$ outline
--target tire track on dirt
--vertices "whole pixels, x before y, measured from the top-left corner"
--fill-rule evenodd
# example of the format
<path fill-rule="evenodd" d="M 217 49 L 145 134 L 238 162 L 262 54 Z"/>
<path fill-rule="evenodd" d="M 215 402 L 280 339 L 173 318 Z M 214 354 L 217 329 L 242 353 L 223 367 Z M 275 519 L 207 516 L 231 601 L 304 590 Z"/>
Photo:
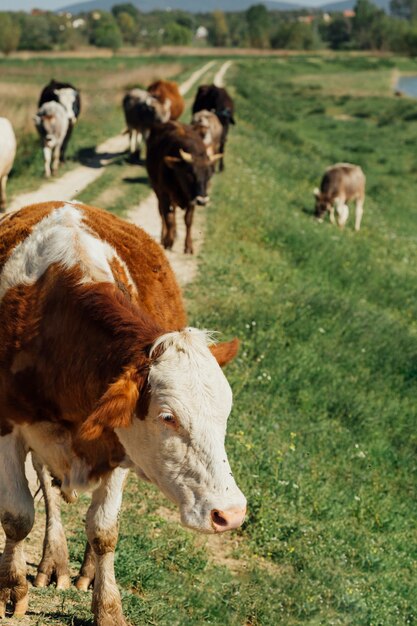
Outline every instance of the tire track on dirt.
<path fill-rule="evenodd" d="M 173 250 L 166 250 L 165 252 L 180 284 L 184 286 L 193 281 L 197 273 L 198 267 L 198 255 L 203 245 L 207 208 L 199 207 L 194 211 L 193 230 L 193 239 L 194 255 L 186 255 L 183 251 L 183 245 L 186 230 L 181 209 L 177 214 L 177 236 Z M 142 228 L 157 241 L 160 242 L 161 222 L 156 195 L 152 191 L 139 205 L 130 209 L 127 214 L 126 219 Z M 224 85 L 225 75 L 233 62 L 227 60 L 216 73 L 213 82 L 218 86 Z"/>
<path fill-rule="evenodd" d="M 8 212 L 15 211 L 29 204 L 51 200 L 57 200 L 68 201 L 75 197 L 90 184 L 103 174 L 105 166 L 111 162 L 114 158 L 124 153 L 128 148 L 128 140 L 126 135 L 120 134 L 106 140 L 96 148 L 95 154 L 88 165 L 81 165 L 53 181 L 44 182 L 37 190 L 16 196 L 9 205 Z M 211 61 L 191 74 L 189 78 L 180 85 L 180 91 L 183 95 L 188 92 L 195 83 L 214 65 L 216 61 Z"/>

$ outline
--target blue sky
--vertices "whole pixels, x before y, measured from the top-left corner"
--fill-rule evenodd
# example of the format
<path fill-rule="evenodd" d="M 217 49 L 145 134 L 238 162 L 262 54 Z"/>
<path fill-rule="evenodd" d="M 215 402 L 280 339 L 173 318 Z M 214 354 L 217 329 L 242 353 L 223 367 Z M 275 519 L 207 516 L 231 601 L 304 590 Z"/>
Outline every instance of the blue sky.
<path fill-rule="evenodd" d="M 28 11 L 35 7 L 46 10 L 54 10 L 60 8 L 58 7 L 67 6 L 71 3 L 71 0 L 0 0 L 0 10 L 23 10 Z M 304 0 L 303 3 L 306 6 L 314 6 L 319 4 L 321 0 Z M 293 1 L 295 2 L 298 0 L 285 0 L 289 2 Z M 75 3 L 80 0 L 74 0 Z M 115 0 L 116 4 L 119 0 Z M 201 5 L 205 5 L 203 1 Z M 125 0 L 120 0 L 121 2 Z"/>

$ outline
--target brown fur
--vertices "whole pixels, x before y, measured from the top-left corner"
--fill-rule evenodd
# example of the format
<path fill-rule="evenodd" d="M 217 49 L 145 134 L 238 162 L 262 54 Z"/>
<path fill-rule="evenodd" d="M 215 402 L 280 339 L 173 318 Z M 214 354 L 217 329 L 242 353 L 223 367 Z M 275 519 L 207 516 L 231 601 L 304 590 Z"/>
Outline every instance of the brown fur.
<path fill-rule="evenodd" d="M 160 334 L 184 327 L 186 319 L 180 292 L 168 263 L 159 247 L 141 230 L 97 209 L 81 207 L 91 230 L 112 245 L 128 267 L 136 287 L 135 294 L 128 283 L 126 274 L 120 262 L 112 265 L 117 285 L 106 283 L 79 284 L 79 270 L 65 271 L 60 266 L 50 266 L 35 285 L 19 285 L 7 291 L 0 307 L 0 429 L 3 434 L 9 431 L 13 422 L 53 421 L 63 425 L 71 432 L 76 453 L 86 459 L 92 467 L 92 476 L 98 476 L 119 464 L 124 452 L 113 431 L 115 427 L 128 426 L 136 407 L 141 413 L 146 409 L 148 398 L 146 379 L 149 366 L 148 348 Z M 0 257 L 3 265 L 13 248 L 29 234 L 37 222 L 63 203 L 46 203 L 24 209 L 0 225 Z"/>
<path fill-rule="evenodd" d="M 150 85 L 148 88 L 148 92 L 163 104 L 164 104 L 166 100 L 171 100 L 170 119 L 172 120 L 176 120 L 180 117 L 184 110 L 185 105 L 184 100 L 179 91 L 177 83 L 171 81 L 159 80 Z"/>

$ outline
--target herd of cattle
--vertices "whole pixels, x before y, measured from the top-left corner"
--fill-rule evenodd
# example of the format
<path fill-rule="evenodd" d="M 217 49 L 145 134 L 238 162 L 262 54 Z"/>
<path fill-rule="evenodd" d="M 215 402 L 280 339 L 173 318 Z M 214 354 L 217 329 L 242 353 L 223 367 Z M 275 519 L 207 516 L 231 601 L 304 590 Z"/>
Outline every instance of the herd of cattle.
<path fill-rule="evenodd" d="M 232 392 L 221 368 L 237 355 L 239 340 L 215 344 L 209 332 L 188 327 L 180 289 L 161 247 L 141 229 L 105 211 L 75 201 L 39 203 L 5 215 L 0 222 L 0 518 L 6 539 L 0 563 L 0 618 L 5 617 L 8 604 L 15 618 L 26 614 L 29 599 L 23 543 L 34 523 L 34 503 L 25 472 L 25 459 L 30 450 L 46 504 L 47 519 L 42 557 L 34 585 L 44 587 L 54 578 L 61 589 L 70 585 L 67 544 L 60 514 L 60 500 L 74 501 L 78 493 L 90 489 L 93 493 L 86 519 L 87 544 L 77 587 L 86 591 L 93 584 L 93 609 L 95 626 L 126 626 L 114 573 L 114 558 L 123 488 L 129 469 L 158 488 L 179 507 L 183 526 L 202 532 L 221 532 L 241 526 L 246 516 L 246 499 L 234 481 L 224 445 L 227 419 L 232 407 Z M 143 136 L 147 144 L 146 164 L 151 184 L 158 197 L 164 248 L 171 248 L 175 237 L 175 206 L 184 208 L 187 228 L 185 252 L 192 253 L 191 226 L 194 206 L 208 202 L 207 186 L 218 160 L 221 168 L 229 125 L 234 123 L 234 105 L 227 91 L 214 85 L 200 86 L 194 102 L 191 126 L 177 122 L 185 106 L 176 84 L 160 80 L 146 90 L 132 89 L 123 100 L 132 161 L 136 160 Z M 47 176 L 57 170 L 80 112 L 80 95 L 72 85 L 52 81 L 42 92 L 35 120 L 42 142 Z M 316 216 L 321 219 L 326 210 L 341 226 L 347 221 L 347 201 L 357 200 L 356 230 L 360 228 L 366 179 L 359 167 L 340 163 L 326 171 L 316 201 Z M 7 176 L 13 164 L 16 142 L 10 122 L 0 117 L 0 171 L 3 209 Z"/>
<path fill-rule="evenodd" d="M 184 249 L 186 253 L 193 253 L 191 228 L 195 206 L 208 204 L 208 183 L 215 169 L 215 164 L 218 160 L 220 171 L 224 170 L 224 151 L 230 124 L 234 124 L 234 102 L 225 89 L 212 85 L 200 86 L 194 100 L 191 125 L 184 124 L 178 121 L 184 110 L 184 100 L 175 82 L 160 80 L 151 84 L 147 90 L 136 88 L 129 91 L 123 99 L 123 107 L 129 138 L 131 161 L 139 160 L 142 141 L 145 137 L 147 143 L 146 164 L 151 184 L 157 196 L 162 223 L 161 244 L 168 249 L 172 248 L 175 237 L 175 206 L 185 210 L 186 238 Z M 52 80 L 41 92 L 34 121 L 41 140 L 44 157 L 44 170 L 46 178 L 57 173 L 60 161 L 64 163 L 66 149 L 81 108 L 80 93 L 73 85 Z M 328 212 L 331 222 L 343 227 L 346 223 L 349 215 L 348 202 L 356 200 L 355 230 L 360 230 L 365 194 L 365 177 L 360 167 L 347 163 L 338 163 L 327 169 L 322 179 L 320 188 L 313 191 L 316 199 L 315 214 L 320 221 Z M 0 210 L 6 209 L 6 184 L 16 153 L 16 140 L 10 122 L 4 118 L 0 118 Z"/>
<path fill-rule="evenodd" d="M 191 230 L 195 205 L 207 205 L 209 180 L 214 172 L 216 161 L 220 162 L 220 170 L 224 169 L 224 152 L 229 126 L 234 123 L 234 103 L 225 89 L 214 85 L 199 86 L 192 109 L 193 115 L 190 126 L 178 121 L 184 110 L 184 100 L 175 82 L 159 80 L 150 85 L 147 90 L 135 88 L 129 91 L 123 99 L 123 108 L 129 135 L 130 159 L 134 162 L 139 158 L 142 139 L 146 138 L 147 146 L 146 164 L 151 184 L 157 196 L 162 223 L 162 245 L 168 249 L 172 248 L 176 234 L 175 223 L 175 206 L 185 210 L 186 238 L 184 249 L 186 253 L 193 253 Z M 46 178 L 56 173 L 60 162 L 64 162 L 67 146 L 81 110 L 80 92 L 73 85 L 52 80 L 41 92 L 34 121 L 41 140 L 44 158 L 44 170 Z M 6 207 L 6 182 L 13 163 L 16 149 L 16 141 L 10 123 L 2 117 L 4 127 L 0 126 L 0 153 L 1 207 Z M 1 160 L 4 154 L 4 165 Z"/>

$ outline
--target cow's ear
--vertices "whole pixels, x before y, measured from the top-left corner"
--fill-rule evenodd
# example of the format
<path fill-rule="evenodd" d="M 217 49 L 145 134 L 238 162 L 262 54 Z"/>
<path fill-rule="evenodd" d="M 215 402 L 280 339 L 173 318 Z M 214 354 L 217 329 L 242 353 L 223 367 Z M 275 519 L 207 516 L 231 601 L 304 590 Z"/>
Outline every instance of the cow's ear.
<path fill-rule="evenodd" d="M 171 168 L 174 168 L 176 164 L 180 163 L 182 160 L 181 158 L 167 155 L 168 156 L 164 156 L 164 161 L 167 166 Z"/>
<path fill-rule="evenodd" d="M 209 348 L 213 355 L 216 359 L 219 365 L 222 367 L 227 364 L 236 357 L 239 349 L 240 343 L 239 339 L 235 338 L 228 342 L 224 342 L 211 345 Z"/>
<path fill-rule="evenodd" d="M 125 371 L 123 375 L 110 385 L 98 402 L 96 407 L 83 424 L 80 430 L 80 438 L 89 441 L 99 438 L 105 429 L 111 429 L 127 427 L 132 423 L 133 416 L 139 397 L 139 381 L 137 373 L 133 368 Z"/>
<path fill-rule="evenodd" d="M 236 123 L 234 118 L 232 114 L 230 117 L 230 121 L 232 125 L 235 125 Z"/>
<path fill-rule="evenodd" d="M 313 192 L 314 197 L 317 199 L 319 199 L 320 195 L 320 191 L 319 188 L 316 187 Z"/>

